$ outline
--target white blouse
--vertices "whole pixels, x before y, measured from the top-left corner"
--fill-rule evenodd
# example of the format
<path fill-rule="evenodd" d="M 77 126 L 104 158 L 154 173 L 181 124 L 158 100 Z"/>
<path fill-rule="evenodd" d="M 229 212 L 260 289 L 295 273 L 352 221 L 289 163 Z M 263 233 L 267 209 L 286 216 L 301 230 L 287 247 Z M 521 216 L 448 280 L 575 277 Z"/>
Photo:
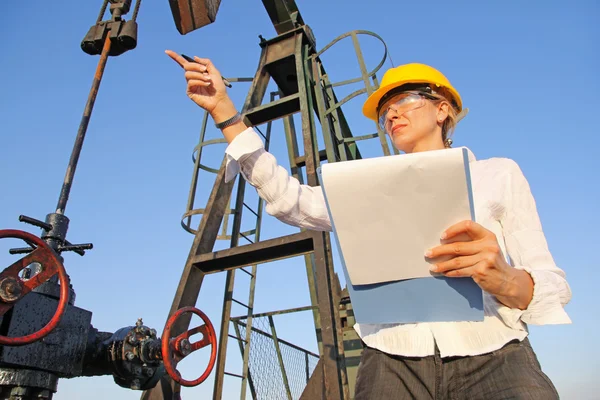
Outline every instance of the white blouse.
<path fill-rule="evenodd" d="M 523 340 L 528 333 L 526 324 L 564 324 L 572 322 L 563 307 L 571 300 L 571 290 L 566 280 L 564 271 L 557 267 L 549 251 L 529 185 L 517 164 L 512 160 L 504 158 L 477 160 L 469 150 L 471 175 L 476 221 L 496 235 L 503 254 L 508 255 L 513 266 L 526 271 L 530 274 L 534 283 L 533 299 L 526 310 L 511 309 L 498 302 L 494 296 L 484 292 L 484 320 L 477 322 L 449 322 L 406 324 L 356 324 L 354 328 L 365 343 L 369 346 L 391 354 L 415 357 L 433 355 L 436 343 L 442 357 L 476 355 L 490 352 L 498 349 L 511 340 Z M 256 188 L 260 197 L 265 200 L 267 213 L 292 226 L 321 231 L 331 231 L 331 224 L 321 188 L 302 185 L 282 167 L 278 165 L 274 156 L 265 151 L 262 140 L 252 128 L 248 128 L 234 139 L 227 149 L 226 180 L 231 181 L 240 170 L 247 182 Z"/>

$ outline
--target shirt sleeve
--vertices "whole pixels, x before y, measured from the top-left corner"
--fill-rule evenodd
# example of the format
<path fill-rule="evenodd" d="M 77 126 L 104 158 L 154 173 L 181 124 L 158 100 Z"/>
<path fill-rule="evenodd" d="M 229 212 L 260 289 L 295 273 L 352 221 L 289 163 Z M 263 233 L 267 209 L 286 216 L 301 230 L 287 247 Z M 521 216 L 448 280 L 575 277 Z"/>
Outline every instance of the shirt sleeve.
<path fill-rule="evenodd" d="M 265 150 L 261 139 L 253 128 L 248 128 L 234 139 L 226 149 L 226 165 L 225 178 L 227 182 L 235 178 L 238 173 L 242 174 L 246 181 L 256 189 L 259 195 L 266 203 L 265 211 L 285 223 L 296 227 L 322 231 L 331 231 L 331 224 L 324 197 L 323 192 L 320 186 L 313 187 L 302 184 L 285 169 L 278 164 L 274 156 Z"/>
<path fill-rule="evenodd" d="M 531 192 L 530 187 L 519 166 L 513 160 L 507 160 L 509 170 L 507 192 L 507 207 L 501 220 L 507 252 L 514 267 L 529 272 L 534 284 L 533 297 L 527 309 L 523 310 L 501 307 L 499 311 L 504 321 L 513 327 L 520 319 L 523 323 L 540 325 L 572 323 L 564 308 L 572 296 L 570 287 L 566 280 L 566 275 L 564 271 L 557 267 L 548 247 L 542 228 L 535 201 Z"/>

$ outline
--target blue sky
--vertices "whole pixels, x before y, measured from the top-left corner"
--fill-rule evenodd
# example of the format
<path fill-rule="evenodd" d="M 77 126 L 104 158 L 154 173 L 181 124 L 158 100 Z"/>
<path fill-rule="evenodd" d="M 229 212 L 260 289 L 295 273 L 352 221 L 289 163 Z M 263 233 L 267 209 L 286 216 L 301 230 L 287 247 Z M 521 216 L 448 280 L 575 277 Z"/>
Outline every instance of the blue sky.
<path fill-rule="evenodd" d="M 304 19 L 313 29 L 319 50 L 340 34 L 357 29 L 374 31 L 386 41 L 394 65 L 410 62 L 424 62 L 442 70 L 460 92 L 471 114 L 458 125 L 454 146 L 468 146 L 478 158 L 509 157 L 517 161 L 531 184 L 548 243 L 558 265 L 565 270 L 574 295 L 567 308 L 573 325 L 531 327 L 531 340 L 543 368 L 555 383 L 563 398 L 591 399 L 598 390 L 599 351 L 595 338 L 598 330 L 596 286 L 600 278 L 594 255 L 598 240 L 600 190 L 598 186 L 597 128 L 598 56 L 598 3 L 593 1 L 467 2 L 409 2 L 374 0 L 367 2 L 337 0 L 325 2 L 297 2 Z M 94 242 L 95 248 L 84 257 L 65 254 L 65 264 L 77 293 L 77 306 L 93 311 L 92 325 L 107 332 L 135 323 L 137 318 L 160 331 L 168 313 L 193 237 L 179 226 L 185 209 L 192 171 L 191 152 L 197 141 L 203 112 L 186 98 L 182 72 L 164 53 L 165 48 L 212 59 L 226 77 L 253 76 L 259 58 L 258 34 L 270 39 L 276 34 L 260 1 L 223 1 L 215 23 L 183 37 L 177 33 L 166 0 L 143 3 L 139 16 L 139 40 L 137 49 L 109 60 L 79 164 L 66 214 L 71 220 L 68 237 L 71 242 Z M 83 53 L 78 45 L 97 16 L 101 1 L 97 0 L 62 8 L 55 2 L 11 2 L 0 17 L 2 60 L 0 67 L 0 227 L 40 232 L 17 221 L 20 214 L 42 219 L 54 209 L 98 58 Z M 296 259 L 263 266 L 258 272 L 256 312 L 303 306 L 309 303 L 302 259 Z M 140 394 L 116 386 L 110 377 L 60 380 L 57 399 L 138 399 Z M 322 57 L 332 81 L 339 81 L 359 75 L 351 43 L 346 40 Z M 277 321 L 279 336 L 315 350 L 311 319 L 306 313 Z M 197 305 L 219 326 L 224 273 L 206 279 Z M 363 96 L 344 109 L 354 135 L 374 132 L 374 126 L 359 113 Z M 368 67 L 373 68 L 382 57 L 382 46 L 366 37 L 361 42 Z M 297 231 L 267 217 L 263 239 Z M 204 367 L 204 354 L 182 364 L 183 377 L 199 376 Z M 207 398 L 212 392 L 212 377 L 195 389 L 184 389 L 184 398 Z M 274 132 L 273 153 L 286 165 L 285 145 L 280 125 Z M 210 174 L 201 175 L 198 207 L 202 207 L 214 180 Z M 225 146 L 216 145 L 206 151 L 208 165 L 218 166 Z M 229 91 L 240 108 L 249 85 L 240 83 Z M 239 398 L 237 378 L 227 378 L 226 398 Z M 12 261 L 6 250 L 15 243 L 0 243 L 0 260 L 6 266 Z M 226 370 L 239 373 L 239 364 L 232 359 Z M 247 290 L 240 279 L 238 296 L 243 299 Z M 380 155 L 371 147 L 366 147 L 366 156 Z M 217 131 L 209 130 L 209 137 L 219 138 Z"/>

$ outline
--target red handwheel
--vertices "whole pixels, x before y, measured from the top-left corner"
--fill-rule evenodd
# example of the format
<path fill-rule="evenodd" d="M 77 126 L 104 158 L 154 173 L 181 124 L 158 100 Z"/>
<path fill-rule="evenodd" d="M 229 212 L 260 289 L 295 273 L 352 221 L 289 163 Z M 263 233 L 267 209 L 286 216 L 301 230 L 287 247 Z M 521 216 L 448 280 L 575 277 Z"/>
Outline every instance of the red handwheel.
<path fill-rule="evenodd" d="M 216 360 L 217 343 L 215 330 L 212 324 L 206 315 L 201 311 L 194 307 L 183 307 L 173 314 L 167 321 L 162 337 L 161 348 L 163 359 L 163 363 L 167 372 L 172 379 L 181 385 L 187 387 L 196 386 L 203 382 L 211 373 Z M 175 367 L 179 361 L 193 352 L 211 344 L 211 353 L 208 365 L 205 371 L 198 379 L 191 381 L 183 379 Z M 177 319 L 186 312 L 191 312 L 202 318 L 205 324 L 201 326 L 194 328 L 174 338 L 170 338 L 170 332 Z M 194 343 L 189 343 L 189 337 L 197 333 L 201 333 L 204 338 Z"/>
<path fill-rule="evenodd" d="M 15 238 L 24 240 L 33 247 L 33 251 L 2 271 L 0 275 L 0 317 L 12 308 L 17 301 L 58 273 L 60 284 L 60 296 L 56 312 L 50 321 L 37 332 L 22 337 L 9 337 L 0 335 L 0 345 L 17 346 L 29 344 L 42 339 L 55 329 L 64 314 L 68 303 L 69 293 L 69 281 L 64 267 L 51 248 L 41 239 L 27 232 L 7 229 L 8 230 L 0 230 L 0 238 Z M 32 263 L 39 263 L 42 267 L 41 271 L 30 279 L 24 280 L 19 277 L 18 273 Z"/>

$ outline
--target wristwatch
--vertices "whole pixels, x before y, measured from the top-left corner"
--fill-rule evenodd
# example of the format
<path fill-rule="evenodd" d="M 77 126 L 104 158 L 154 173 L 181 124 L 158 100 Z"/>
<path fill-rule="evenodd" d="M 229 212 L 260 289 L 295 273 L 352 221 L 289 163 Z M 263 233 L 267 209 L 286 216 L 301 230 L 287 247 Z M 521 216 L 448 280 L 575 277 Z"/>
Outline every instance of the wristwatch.
<path fill-rule="evenodd" d="M 223 129 L 234 124 L 238 122 L 242 119 L 241 115 L 239 112 L 235 112 L 237 113 L 232 117 L 222 122 L 214 124 L 217 129 Z"/>

